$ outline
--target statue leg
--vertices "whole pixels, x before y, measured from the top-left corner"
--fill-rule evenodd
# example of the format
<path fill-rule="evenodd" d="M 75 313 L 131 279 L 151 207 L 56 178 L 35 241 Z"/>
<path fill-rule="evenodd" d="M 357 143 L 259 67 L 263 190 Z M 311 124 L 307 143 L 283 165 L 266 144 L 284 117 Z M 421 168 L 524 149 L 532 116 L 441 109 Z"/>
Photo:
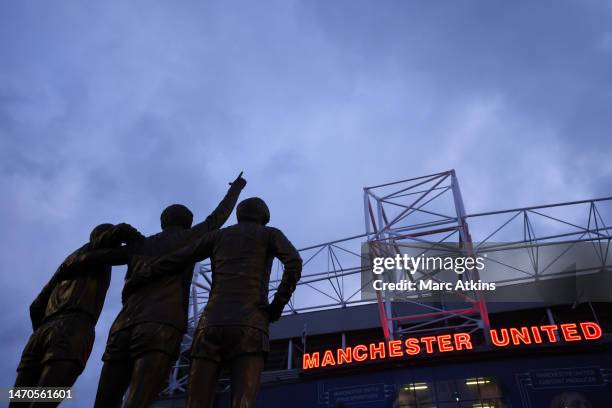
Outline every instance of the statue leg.
<path fill-rule="evenodd" d="M 132 366 L 129 361 L 115 360 L 104 361 L 98 386 L 94 408 L 119 408 L 122 402 L 124 393 L 125 393 L 130 382 L 132 370 Z"/>
<path fill-rule="evenodd" d="M 153 400 L 157 397 L 169 376 L 174 360 L 170 355 L 162 352 L 151 351 L 144 354 L 136 360 L 127 397 L 125 401 L 124 408 L 148 408 Z"/>
<path fill-rule="evenodd" d="M 76 362 L 69 360 L 57 360 L 55 361 L 50 361 L 44 365 L 40 378 L 37 385 L 41 387 L 72 387 L 81 373 L 83 368 Z M 53 408 L 58 406 L 61 402 L 39 402 L 37 403 L 32 403 L 30 407 L 38 407 Z"/>
<path fill-rule="evenodd" d="M 38 379 L 40 378 L 41 370 L 39 366 L 30 366 L 19 369 L 17 372 L 17 375 L 14 387 L 35 387 L 38 383 Z M 31 406 L 29 402 L 12 402 L 9 404 L 9 408 L 27 407 Z"/>
<path fill-rule="evenodd" d="M 14 387 L 32 387 L 36 386 L 41 375 L 41 371 L 39 367 L 29 367 L 21 369 L 17 372 L 17 375 Z"/>
<path fill-rule="evenodd" d="M 236 358 L 231 361 L 231 387 L 232 399 L 231 408 L 250 408 L 254 407 L 255 401 L 259 387 L 261 374 L 264 366 L 264 354 L 248 354 Z"/>
<path fill-rule="evenodd" d="M 220 364 L 211 360 L 202 358 L 194 358 L 190 366 L 189 381 L 187 396 L 186 407 L 191 408 L 211 408 L 214 400 L 217 381 L 221 366 Z"/>
<path fill-rule="evenodd" d="M 22 353 L 20 361 L 17 370 L 17 376 L 15 382 L 14 387 L 35 387 L 38 383 L 42 370 L 42 366 L 40 363 L 44 354 L 44 335 L 42 334 L 43 330 L 39 328 L 31 335 Z M 11 402 L 8 408 L 29 407 L 30 403 L 20 402 Z"/>

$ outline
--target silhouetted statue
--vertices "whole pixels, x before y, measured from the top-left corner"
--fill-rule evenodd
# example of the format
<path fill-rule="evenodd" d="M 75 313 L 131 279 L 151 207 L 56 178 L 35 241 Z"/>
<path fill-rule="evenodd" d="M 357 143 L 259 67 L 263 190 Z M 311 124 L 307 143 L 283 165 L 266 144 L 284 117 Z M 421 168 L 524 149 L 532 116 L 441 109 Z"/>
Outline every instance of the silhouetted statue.
<path fill-rule="evenodd" d="M 128 224 L 101 224 L 94 228 L 90 235 L 90 241 L 67 257 L 31 305 L 30 309 L 33 331 L 21 357 L 15 387 L 53 386 L 58 387 L 71 387 L 83 370 L 91 352 L 95 336 L 95 327 L 102 309 L 110 282 L 112 268 L 110 264 L 99 262 L 82 263 L 79 259 L 90 251 L 102 248 L 116 248 L 123 244 L 132 244 L 145 238 L 140 233 Z M 59 404 L 46 402 L 43 406 L 55 406 Z M 10 406 L 18 406 L 18 402 Z"/>
<path fill-rule="evenodd" d="M 268 207 L 261 198 L 249 198 L 239 204 L 237 210 L 238 224 L 213 232 L 171 254 L 152 263 L 148 275 L 142 279 L 155 279 L 169 275 L 181 265 L 190 264 L 210 257 L 212 266 L 212 284 L 209 298 L 198 325 L 192 347 L 187 406 L 209 408 L 214 400 L 216 383 L 222 364 L 226 363 L 230 365 L 232 394 L 232 407 L 248 408 L 253 406 L 257 393 L 265 358 L 269 350 L 268 331 L 269 323 L 279 319 L 294 290 L 301 275 L 302 261 L 296 249 L 280 230 L 265 226 L 270 218 Z M 268 305 L 268 287 L 272 264 L 275 257 L 283 263 L 285 272 L 272 302 Z"/>
<path fill-rule="evenodd" d="M 185 206 L 176 204 L 165 209 L 161 215 L 162 232 L 148 237 L 138 245 L 129 250 L 100 251 L 97 256 L 110 257 L 113 264 L 128 263 L 128 268 L 123 295 L 123 307 L 111 327 L 103 359 L 104 363 L 97 391 L 95 406 L 99 408 L 112 408 L 121 406 L 123 397 L 129 385 L 129 391 L 124 402 L 124 407 L 148 407 L 161 390 L 180 351 L 180 344 L 187 327 L 187 313 L 191 281 L 193 276 L 194 263 L 178 265 L 171 273 L 159 279 L 135 285 L 132 279 L 147 264 L 147 260 L 167 254 L 210 231 L 220 228 L 229 217 L 246 182 L 239 174 L 217 208 L 202 222 L 192 227 L 193 214 Z"/>

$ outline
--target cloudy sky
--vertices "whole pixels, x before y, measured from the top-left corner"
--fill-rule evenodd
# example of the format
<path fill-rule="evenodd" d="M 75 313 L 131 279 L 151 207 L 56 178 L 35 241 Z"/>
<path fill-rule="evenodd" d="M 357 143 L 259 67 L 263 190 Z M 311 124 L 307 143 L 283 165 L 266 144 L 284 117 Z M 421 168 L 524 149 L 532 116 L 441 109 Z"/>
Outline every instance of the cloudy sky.
<path fill-rule="evenodd" d="M 183 202 L 200 218 L 212 209 L 236 174 L 243 169 L 249 183 L 244 194 L 262 196 L 271 204 L 272 224 L 282 228 L 298 247 L 363 232 L 361 190 L 364 186 L 455 168 L 461 183 L 468 212 L 612 195 L 612 2 L 588 0 L 536 2 L 478 1 L 297 1 L 285 0 L 260 2 L 162 1 L 100 2 L 7 0 L 0 2 L 0 245 L 1 273 L 0 388 L 12 384 L 17 360 L 31 330 L 27 307 L 65 255 L 86 240 L 92 226 L 101 222 L 130 222 L 148 235 L 159 231 L 159 213 L 168 203 Z M 123 269 L 116 270 L 97 332 L 97 342 L 87 368 L 76 385 L 85 407 L 93 400 L 100 367 L 100 358 L 110 324 L 118 311 Z"/>

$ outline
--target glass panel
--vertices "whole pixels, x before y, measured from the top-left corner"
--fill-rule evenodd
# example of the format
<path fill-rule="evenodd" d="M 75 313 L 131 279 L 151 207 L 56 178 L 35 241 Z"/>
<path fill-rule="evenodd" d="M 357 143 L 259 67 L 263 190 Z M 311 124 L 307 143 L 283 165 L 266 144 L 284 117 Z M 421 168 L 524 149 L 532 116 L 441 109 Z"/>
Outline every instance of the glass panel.
<path fill-rule="evenodd" d="M 482 400 L 467 402 L 463 402 L 461 405 L 462 408 L 504 408 L 505 406 L 499 400 L 495 399 L 490 399 L 486 400 Z"/>
<path fill-rule="evenodd" d="M 433 390 L 430 384 L 423 382 L 415 382 L 417 383 L 412 383 L 401 385 L 395 402 L 393 406 L 399 408 L 428 408 L 433 407 L 433 401 L 432 396 Z"/>
<path fill-rule="evenodd" d="M 435 381 L 435 388 L 436 400 L 439 402 L 451 402 L 455 403 L 456 408 L 456 401 L 458 401 L 459 395 L 457 391 L 455 381 Z"/>
<path fill-rule="evenodd" d="M 503 396 L 501 389 L 497 381 L 489 377 L 478 377 L 474 378 L 469 378 L 465 380 L 465 384 L 467 388 L 473 391 L 477 391 L 475 396 L 484 399 L 495 399 Z"/>
<path fill-rule="evenodd" d="M 441 408 L 445 407 L 460 408 L 506 408 L 507 404 L 504 403 L 504 394 L 497 380 L 490 377 L 475 377 L 471 378 L 430 382 L 417 382 L 400 385 L 396 399 L 393 406 L 399 408 Z"/>
<path fill-rule="evenodd" d="M 481 396 L 480 393 L 481 388 L 491 383 L 491 379 L 483 377 L 478 377 L 474 378 L 469 378 L 462 380 L 456 380 L 458 392 L 462 401 L 475 401 L 479 400 Z"/>

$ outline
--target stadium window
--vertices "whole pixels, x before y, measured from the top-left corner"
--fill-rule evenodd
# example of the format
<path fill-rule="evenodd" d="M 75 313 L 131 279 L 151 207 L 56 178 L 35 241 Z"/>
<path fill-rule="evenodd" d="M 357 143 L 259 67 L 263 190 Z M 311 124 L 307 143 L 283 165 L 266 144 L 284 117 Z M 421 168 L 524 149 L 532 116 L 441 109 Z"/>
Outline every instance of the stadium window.
<path fill-rule="evenodd" d="M 399 385 L 393 408 L 493 408 L 506 408 L 505 398 L 497 380 L 491 377 L 474 377 L 468 378 L 439 381 L 423 382 L 416 382 Z"/>
<path fill-rule="evenodd" d="M 432 399 L 432 391 L 430 385 L 426 382 L 417 382 L 400 385 L 400 386 L 393 405 L 394 408 L 432 408 L 434 407 Z"/>

